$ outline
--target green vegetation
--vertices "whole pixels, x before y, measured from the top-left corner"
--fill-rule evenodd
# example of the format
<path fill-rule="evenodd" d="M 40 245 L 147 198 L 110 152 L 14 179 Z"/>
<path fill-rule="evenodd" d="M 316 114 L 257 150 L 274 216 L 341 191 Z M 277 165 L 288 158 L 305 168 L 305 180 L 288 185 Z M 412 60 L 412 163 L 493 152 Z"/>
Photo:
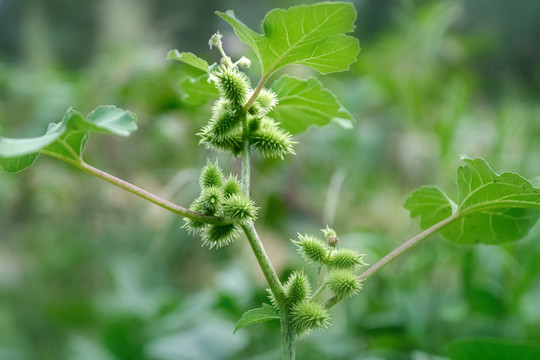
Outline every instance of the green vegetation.
<path fill-rule="evenodd" d="M 351 3 L 333 2 L 271 10 L 263 20 L 261 35 L 240 21 L 232 11 L 218 12 L 250 50 L 228 56 L 229 39 L 216 32 L 208 43 L 222 54 L 218 64 L 212 64 L 192 53 L 171 50 L 166 57 L 184 64 L 148 71 L 154 80 L 140 79 L 122 85 L 117 104 L 138 114 L 142 137 L 124 141 L 125 151 L 99 138 L 88 140 L 92 132 L 127 136 L 137 129 L 135 114 L 112 105 L 99 106 L 86 116 L 70 108 L 60 122 L 51 122 L 45 135 L 27 138 L 0 137 L 0 167 L 14 174 L 32 165 L 40 154 L 56 158 L 170 211 L 172 218 L 147 212 L 129 197 L 116 198 L 117 192 L 48 163 L 39 161 L 40 174 L 0 176 L 6 216 L 0 224 L 7 240 L 2 251 L 8 256 L 4 300 L 0 304 L 0 332 L 6 335 L 0 345 L 0 355 L 15 359 L 87 358 L 91 359 L 266 358 L 310 358 L 309 352 L 320 358 L 431 358 L 431 354 L 466 360 L 485 353 L 495 359 L 509 355 L 537 353 L 537 320 L 538 228 L 535 224 L 540 214 L 540 190 L 537 183 L 510 171 L 498 175 L 483 158 L 533 177 L 538 157 L 538 114 L 500 89 L 509 110 L 503 110 L 491 132 L 484 130 L 488 118 L 473 101 L 482 86 L 473 73 L 456 66 L 441 67 L 438 60 L 457 45 L 448 45 L 451 24 L 461 15 L 458 5 L 437 4 L 405 10 L 401 31 L 390 32 L 359 55 L 358 41 L 352 34 L 357 12 Z M 436 183 L 448 189 L 457 153 L 468 152 L 458 169 L 456 196 L 429 185 L 413 191 L 404 204 L 412 217 L 420 217 L 421 234 L 414 235 L 398 205 L 421 183 Z M 84 99 L 94 84 L 72 86 L 73 107 L 85 109 Z M 157 171 L 157 180 L 172 176 L 169 185 L 156 193 L 142 189 L 156 187 L 151 174 Z M 307 68 L 325 74 L 350 70 L 353 75 L 317 79 Z M 103 163 L 132 184 L 88 163 Z M 439 234 L 451 242 L 433 240 L 409 252 L 415 245 Z M 3 85 L 21 81 L 5 72 Z M 26 132 L 9 125 L 3 135 Z M 518 127 L 509 123 L 516 115 L 523 120 Z M 31 281 L 32 287 L 18 285 L 21 277 Z M 489 141 L 492 151 L 482 151 L 482 142 Z M 199 250 L 193 235 L 206 246 Z M 519 153 L 509 146 L 520 142 Z M 387 264 L 407 253 L 399 263 Z M 163 89 L 172 80 L 180 83 Z M 459 63 L 459 56 L 445 61 Z M 180 98 L 171 89 L 182 91 Z"/>

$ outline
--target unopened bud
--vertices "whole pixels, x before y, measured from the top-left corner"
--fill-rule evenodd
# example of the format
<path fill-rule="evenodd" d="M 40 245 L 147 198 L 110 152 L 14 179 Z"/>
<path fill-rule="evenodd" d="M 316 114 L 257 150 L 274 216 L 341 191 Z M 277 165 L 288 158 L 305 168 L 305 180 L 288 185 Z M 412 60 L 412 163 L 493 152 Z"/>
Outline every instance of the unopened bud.
<path fill-rule="evenodd" d="M 327 226 L 327 228 L 322 230 L 326 238 L 328 243 L 331 247 L 335 247 L 339 244 L 339 240 L 335 231 Z"/>
<path fill-rule="evenodd" d="M 234 64 L 242 68 L 250 68 L 251 66 L 251 60 L 243 56 Z"/>

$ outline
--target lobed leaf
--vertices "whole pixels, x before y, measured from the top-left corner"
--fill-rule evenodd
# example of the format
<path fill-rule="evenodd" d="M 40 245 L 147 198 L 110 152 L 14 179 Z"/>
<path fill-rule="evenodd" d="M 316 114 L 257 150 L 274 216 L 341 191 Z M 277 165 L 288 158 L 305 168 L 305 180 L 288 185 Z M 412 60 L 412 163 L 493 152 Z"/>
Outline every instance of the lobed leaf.
<path fill-rule="evenodd" d="M 498 175 L 492 170 L 484 159 L 480 158 L 472 159 L 464 158 L 465 165 L 459 167 L 457 178 L 459 193 L 457 204 L 452 201 L 443 191 L 433 186 L 426 186 L 414 191 L 404 205 L 411 213 L 411 217 L 421 216 L 420 226 L 424 229 L 428 228 L 452 215 L 456 220 L 438 231 L 446 238 L 454 242 L 462 244 L 473 244 L 477 243 L 496 244 L 518 240 L 525 237 L 540 216 L 540 189 L 535 188 L 526 179 L 515 173 L 508 172 Z"/>
<path fill-rule="evenodd" d="M 180 53 L 177 49 L 173 50 L 170 50 L 167 55 L 167 60 L 177 60 L 194 67 L 199 69 L 207 73 L 211 72 L 210 71 L 210 67 L 208 63 L 204 60 L 198 57 L 194 54 L 190 52 L 184 52 Z"/>
<path fill-rule="evenodd" d="M 301 79 L 287 75 L 283 75 L 271 85 L 278 98 L 278 106 L 268 115 L 282 124 L 280 125 L 294 135 L 305 130 L 311 125 L 323 126 L 334 120 L 350 123 L 354 121 L 352 115 L 344 108 L 331 91 L 324 89 L 320 81 L 315 78 Z"/>
<path fill-rule="evenodd" d="M 5 171 L 13 173 L 20 171 L 32 165 L 38 156 L 40 151 L 44 151 L 73 160 L 79 160 L 84 150 L 90 132 L 108 133 L 123 136 L 127 136 L 137 128 L 135 115 L 129 112 L 110 105 L 98 107 L 85 118 L 81 113 L 72 109 L 68 109 L 61 122 L 49 124 L 46 134 L 40 137 L 17 139 L 12 138 L 0 137 L 0 165 Z"/>
<path fill-rule="evenodd" d="M 356 57 L 360 49 L 358 40 L 345 34 L 353 31 L 357 13 L 352 3 L 338 2 L 324 2 L 319 4 L 295 6 L 286 10 L 282 9 L 275 9 L 268 12 L 262 24 L 264 34 L 258 34 L 236 18 L 233 11 L 216 13 L 231 25 L 240 39 L 254 51 L 262 66 L 262 72 L 268 76 L 279 68 L 289 64 L 296 64 L 309 66 L 323 74 L 347 70 L 352 63 L 356 61 Z"/>
<path fill-rule="evenodd" d="M 241 318 L 235 326 L 234 333 L 238 330 L 242 328 L 252 324 L 264 322 L 275 319 L 279 319 L 280 316 L 276 309 L 270 305 L 263 303 L 262 307 L 249 310 L 243 314 Z"/>

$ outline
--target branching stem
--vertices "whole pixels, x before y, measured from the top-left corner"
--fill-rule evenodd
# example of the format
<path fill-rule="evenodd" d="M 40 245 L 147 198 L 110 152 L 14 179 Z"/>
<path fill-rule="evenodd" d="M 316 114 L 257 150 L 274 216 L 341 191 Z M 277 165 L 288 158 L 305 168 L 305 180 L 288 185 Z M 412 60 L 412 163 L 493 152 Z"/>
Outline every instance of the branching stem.
<path fill-rule="evenodd" d="M 360 281 L 364 281 L 387 265 L 395 259 L 416 245 L 441 229 L 458 219 L 459 215 L 454 214 L 425 230 L 407 241 L 384 257 L 361 274 L 358 279 Z M 342 300 L 335 296 L 333 296 L 323 304 L 325 307 L 330 308 Z"/>
<path fill-rule="evenodd" d="M 76 167 L 85 172 L 97 177 L 121 188 L 150 202 L 163 208 L 169 211 L 179 215 L 211 224 L 225 224 L 226 222 L 222 218 L 218 217 L 205 215 L 195 212 L 173 203 L 156 195 L 138 187 L 128 182 L 94 167 L 86 163 L 81 159 L 76 160 L 45 150 L 40 150 L 40 153 L 62 160 Z"/>

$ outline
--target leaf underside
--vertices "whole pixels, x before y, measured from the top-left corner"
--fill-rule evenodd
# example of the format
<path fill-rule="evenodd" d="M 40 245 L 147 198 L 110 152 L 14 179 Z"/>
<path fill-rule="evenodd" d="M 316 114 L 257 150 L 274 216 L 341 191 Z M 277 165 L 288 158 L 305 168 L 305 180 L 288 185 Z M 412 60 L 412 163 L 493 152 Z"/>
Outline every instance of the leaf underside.
<path fill-rule="evenodd" d="M 275 308 L 267 304 L 263 304 L 261 308 L 257 308 L 249 310 L 243 314 L 241 318 L 238 322 L 235 327 L 234 332 L 244 327 L 252 324 L 264 322 L 268 321 L 281 318 Z"/>
<path fill-rule="evenodd" d="M 353 122 L 353 117 L 340 103 L 332 92 L 323 88 L 319 80 L 315 78 L 301 79 L 287 75 L 283 75 L 272 84 L 272 89 L 276 94 L 279 101 L 277 106 L 269 115 L 282 124 L 280 125 L 294 135 L 307 129 L 308 126 L 313 125 L 322 126 L 328 124 L 332 119 L 341 120 L 340 123 L 346 122 L 350 123 Z"/>
<path fill-rule="evenodd" d="M 264 19 L 262 25 L 265 34 L 258 34 L 236 18 L 233 11 L 216 13 L 231 25 L 240 39 L 254 51 L 262 66 L 262 73 L 268 75 L 285 65 L 294 64 L 309 66 L 323 74 L 347 70 L 352 63 L 356 61 L 356 57 L 360 49 L 358 39 L 344 34 L 354 31 L 354 23 L 357 15 L 353 4 L 342 2 L 325 2 L 320 4 L 295 6 L 286 10 L 280 9 L 271 10 Z"/>
<path fill-rule="evenodd" d="M 458 167 L 457 182 L 459 191 L 458 202 L 454 203 L 442 190 L 433 186 L 424 186 L 414 191 L 404 205 L 410 212 L 412 217 L 420 216 L 420 224 L 423 229 L 430 227 L 452 215 L 456 217 L 455 221 L 446 226 L 439 231 L 444 237 L 456 243 L 465 244 L 473 244 L 477 243 L 494 244 L 516 241 L 526 236 L 536 222 L 540 215 L 540 189 L 533 187 L 529 181 L 515 173 L 507 172 L 500 175 L 496 174 L 482 158 L 470 159 L 464 158 L 465 165 Z"/>
<path fill-rule="evenodd" d="M 133 131 L 137 129 L 135 115 L 129 112 L 110 105 L 106 105 L 97 108 L 85 117 L 80 113 L 72 109 L 68 109 L 61 122 L 49 124 L 46 134 L 40 137 L 17 139 L 12 138 L 0 137 L 0 165 L 5 171 L 13 173 L 20 171 L 32 165 L 38 156 L 40 152 L 47 152 L 71 160 L 80 160 L 89 136 L 89 132 L 108 133 L 123 136 L 127 136 Z"/>

